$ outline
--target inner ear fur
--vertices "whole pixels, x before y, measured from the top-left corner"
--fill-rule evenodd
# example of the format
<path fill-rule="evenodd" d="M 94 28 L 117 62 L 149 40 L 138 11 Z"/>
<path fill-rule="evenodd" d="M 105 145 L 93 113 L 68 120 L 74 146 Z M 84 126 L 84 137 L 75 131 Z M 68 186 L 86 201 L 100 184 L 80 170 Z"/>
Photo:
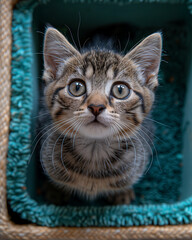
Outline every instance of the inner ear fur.
<path fill-rule="evenodd" d="M 153 90 L 158 86 L 158 82 L 157 78 L 159 70 L 161 60 L 162 46 L 162 38 L 161 33 L 155 33 L 150 35 L 146 38 L 132 50 L 124 56 L 123 60 L 125 61 L 128 59 L 133 61 L 136 65 L 141 73 L 142 77 L 142 80 L 141 78 L 142 83 L 146 85 Z"/>
<path fill-rule="evenodd" d="M 73 56 L 81 56 L 80 54 L 68 41 L 59 31 L 52 27 L 49 27 L 46 31 L 44 41 L 44 66 L 46 73 L 45 75 L 49 75 L 50 78 L 54 79 L 56 78 L 59 67 L 67 61 L 67 59 Z"/>

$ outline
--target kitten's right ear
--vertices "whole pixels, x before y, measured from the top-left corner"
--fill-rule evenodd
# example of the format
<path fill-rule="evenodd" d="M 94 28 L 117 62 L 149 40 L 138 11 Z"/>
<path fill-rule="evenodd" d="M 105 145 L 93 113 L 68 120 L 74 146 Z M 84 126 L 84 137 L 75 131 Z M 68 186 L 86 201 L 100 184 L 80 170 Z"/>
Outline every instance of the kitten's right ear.
<path fill-rule="evenodd" d="M 127 53 L 123 59 L 125 60 L 123 61 L 127 61 L 127 59 L 131 59 L 134 62 L 141 73 L 142 79 L 140 79 L 141 83 L 146 85 L 152 90 L 154 90 L 158 85 L 158 80 L 157 78 L 159 70 L 161 60 L 162 44 L 162 38 L 161 33 L 155 33 L 150 35 L 146 38 L 132 50 L 128 53 Z"/>
<path fill-rule="evenodd" d="M 60 66 L 65 63 L 67 59 L 75 55 L 76 56 L 80 56 L 80 54 L 68 41 L 61 33 L 54 28 L 53 27 L 49 27 L 46 31 L 44 41 L 44 67 L 46 72 L 46 76 L 50 79 L 54 80 L 57 76 L 57 73 Z"/>

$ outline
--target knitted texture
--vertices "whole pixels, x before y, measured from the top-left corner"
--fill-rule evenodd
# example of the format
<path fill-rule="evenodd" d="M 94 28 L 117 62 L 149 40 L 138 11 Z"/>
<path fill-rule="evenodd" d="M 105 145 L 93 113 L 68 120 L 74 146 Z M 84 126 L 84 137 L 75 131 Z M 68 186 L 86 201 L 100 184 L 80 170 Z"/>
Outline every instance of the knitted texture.
<path fill-rule="evenodd" d="M 162 71 L 160 75 L 160 82 L 161 86 L 157 93 L 156 107 L 154 107 L 153 114 L 154 121 L 156 121 L 156 133 L 155 146 L 157 150 L 157 156 L 154 151 L 154 157 L 149 166 L 149 170 L 135 187 L 137 197 L 135 201 L 134 205 L 124 206 L 85 206 L 81 207 L 63 206 L 56 206 L 52 204 L 41 204 L 30 197 L 26 184 L 27 180 L 28 162 L 30 158 L 32 141 L 31 137 L 32 113 L 32 100 L 33 96 L 32 87 L 32 79 L 31 66 L 33 62 L 31 29 L 33 16 L 33 11 L 35 7 L 42 3 L 46 4 L 48 1 L 26 1 L 20 3 L 14 11 L 13 18 L 12 32 L 13 36 L 12 57 L 12 79 L 11 116 L 7 170 L 7 193 L 8 201 L 13 211 L 19 213 L 22 218 L 44 226 L 124 226 L 182 224 L 192 222 L 192 197 L 182 202 L 175 203 L 179 197 L 179 191 L 181 180 L 181 165 L 182 161 L 181 148 L 181 119 L 185 90 L 185 85 L 180 79 L 181 75 L 180 73 L 184 66 L 182 62 L 174 53 L 178 49 L 173 47 L 173 40 L 166 46 L 173 54 L 171 59 L 176 59 L 173 65 L 168 68 L 166 65 L 162 66 Z M 171 35 L 170 29 L 175 32 L 177 28 L 177 35 L 183 46 L 182 50 L 186 55 L 186 50 L 183 37 L 181 33 L 187 33 L 188 29 L 184 27 L 178 28 L 171 26 L 166 33 Z M 147 0 L 143 1 L 139 0 L 133 2 L 142 3 L 157 2 L 166 3 L 188 4 L 189 10 L 191 9 L 191 2 L 182 0 Z M 131 4 L 132 0 L 124 0 L 118 1 L 106 0 L 101 4 Z M 98 1 L 86 0 L 82 1 L 78 0 L 68 1 L 60 1 L 63 2 L 84 4 Z"/>

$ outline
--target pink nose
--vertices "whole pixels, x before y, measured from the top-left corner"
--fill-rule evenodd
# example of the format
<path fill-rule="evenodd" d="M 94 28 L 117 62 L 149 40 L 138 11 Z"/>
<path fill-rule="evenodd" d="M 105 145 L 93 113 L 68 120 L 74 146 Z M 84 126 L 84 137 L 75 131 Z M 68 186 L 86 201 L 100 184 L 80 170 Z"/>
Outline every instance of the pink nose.
<path fill-rule="evenodd" d="M 90 104 L 88 107 L 88 108 L 92 113 L 93 115 L 97 116 L 105 109 L 107 108 L 103 105 L 98 105 Z"/>

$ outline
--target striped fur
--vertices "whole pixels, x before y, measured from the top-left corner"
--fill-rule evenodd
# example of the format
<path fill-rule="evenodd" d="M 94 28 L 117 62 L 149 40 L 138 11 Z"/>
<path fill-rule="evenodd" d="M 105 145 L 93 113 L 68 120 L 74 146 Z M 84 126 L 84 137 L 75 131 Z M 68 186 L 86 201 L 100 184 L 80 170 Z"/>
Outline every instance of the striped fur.
<path fill-rule="evenodd" d="M 144 117 L 149 116 L 154 100 L 154 90 L 158 84 L 157 77 L 160 63 L 161 53 L 161 36 L 159 33 L 153 34 L 144 40 L 130 52 L 123 56 L 110 50 L 102 49 L 98 47 L 80 52 L 73 48 L 63 35 L 53 28 L 48 28 L 45 38 L 44 47 L 44 63 L 45 67 L 43 79 L 46 81 L 45 94 L 45 99 L 51 118 L 49 130 L 44 133 L 44 138 L 41 151 L 41 158 L 44 169 L 50 178 L 59 186 L 77 192 L 91 198 L 95 197 L 101 194 L 114 194 L 128 191 L 138 180 L 142 175 L 146 168 L 151 150 L 153 134 L 153 125 Z M 123 83 L 129 88 L 129 93 L 125 99 L 118 99 L 112 93 L 112 89 L 115 83 Z M 70 94 L 69 85 L 76 80 L 85 85 L 85 92 L 82 96 L 76 97 Z M 91 105 L 96 106 L 103 106 L 102 112 L 97 117 L 89 110 Z"/>

